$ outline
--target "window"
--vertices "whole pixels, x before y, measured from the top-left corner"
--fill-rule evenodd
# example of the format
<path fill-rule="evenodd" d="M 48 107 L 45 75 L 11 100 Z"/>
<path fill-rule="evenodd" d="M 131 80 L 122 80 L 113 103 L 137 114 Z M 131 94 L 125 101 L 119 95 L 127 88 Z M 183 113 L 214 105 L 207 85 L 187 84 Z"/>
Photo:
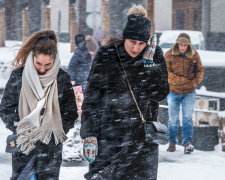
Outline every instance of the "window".
<path fill-rule="evenodd" d="M 209 104 L 208 109 L 211 110 L 217 110 L 217 101 L 211 100 L 209 100 Z"/>
<path fill-rule="evenodd" d="M 177 10 L 176 13 L 176 29 L 180 29 L 180 30 L 184 29 L 184 11 L 182 10 Z"/>

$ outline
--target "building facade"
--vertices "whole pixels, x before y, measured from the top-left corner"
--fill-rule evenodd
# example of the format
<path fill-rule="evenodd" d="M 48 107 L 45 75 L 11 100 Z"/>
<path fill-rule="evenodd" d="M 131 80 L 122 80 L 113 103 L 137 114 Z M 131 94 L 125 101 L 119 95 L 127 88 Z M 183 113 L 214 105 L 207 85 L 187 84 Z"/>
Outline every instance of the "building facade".
<path fill-rule="evenodd" d="M 28 8 L 29 14 L 28 12 L 29 30 L 30 34 L 37 31 L 41 29 L 42 23 L 42 19 L 41 14 L 43 14 L 42 11 L 42 1 L 40 0 L 28 0 L 30 1 L 24 0 L 19 1 L 17 0 L 4 0 L 4 2 L 2 5 L 5 10 L 6 20 L 6 39 L 9 40 L 22 40 L 22 10 L 26 7 Z"/>
<path fill-rule="evenodd" d="M 100 27 L 101 0 L 23 0 L 19 1 L 13 0 L 0 0 L 1 8 L 5 8 L 6 15 L 7 39 L 18 40 L 22 40 L 22 10 L 24 7 L 28 7 L 29 13 L 29 28 L 30 34 L 43 28 L 43 14 L 46 3 L 49 4 L 51 16 L 51 27 L 57 34 L 61 42 L 69 42 L 69 7 L 71 4 L 75 4 L 78 31 L 84 33 L 85 35 L 93 33 L 93 30 Z M 154 0 L 154 15 L 155 31 L 160 32 L 166 30 L 195 30 L 203 32 L 206 42 L 206 49 L 208 50 L 225 51 L 225 23 L 223 23 L 225 20 L 224 12 L 225 6 L 225 0 Z M 148 0 L 109 0 L 110 31 L 110 35 L 122 37 L 122 32 L 127 20 L 127 16 L 126 14 L 129 8 L 134 4 L 142 4 L 145 8 Z"/>

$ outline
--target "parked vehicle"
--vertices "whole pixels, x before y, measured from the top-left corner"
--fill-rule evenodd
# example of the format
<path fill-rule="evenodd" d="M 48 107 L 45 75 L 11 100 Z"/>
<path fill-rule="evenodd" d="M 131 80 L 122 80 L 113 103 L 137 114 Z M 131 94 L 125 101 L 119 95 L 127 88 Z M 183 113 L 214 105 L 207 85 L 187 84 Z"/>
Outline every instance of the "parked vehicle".
<path fill-rule="evenodd" d="M 171 48 L 174 44 L 176 41 L 176 40 L 180 33 L 186 33 L 190 36 L 192 45 L 193 48 L 197 50 L 205 50 L 205 40 L 202 32 L 198 31 L 180 30 L 168 30 L 166 31 L 162 31 L 160 36 L 159 39 L 159 46 L 162 48 Z"/>

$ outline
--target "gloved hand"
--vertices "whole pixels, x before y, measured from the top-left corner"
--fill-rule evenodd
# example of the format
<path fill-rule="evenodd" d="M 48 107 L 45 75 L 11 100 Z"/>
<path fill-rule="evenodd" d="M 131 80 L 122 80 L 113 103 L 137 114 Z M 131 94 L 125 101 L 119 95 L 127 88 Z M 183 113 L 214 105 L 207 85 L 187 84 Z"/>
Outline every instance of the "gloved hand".
<path fill-rule="evenodd" d="M 84 156 L 87 160 L 90 163 L 94 161 L 96 156 L 97 156 L 98 150 L 97 138 L 95 137 L 88 137 L 84 139 L 83 148 L 83 152 Z"/>

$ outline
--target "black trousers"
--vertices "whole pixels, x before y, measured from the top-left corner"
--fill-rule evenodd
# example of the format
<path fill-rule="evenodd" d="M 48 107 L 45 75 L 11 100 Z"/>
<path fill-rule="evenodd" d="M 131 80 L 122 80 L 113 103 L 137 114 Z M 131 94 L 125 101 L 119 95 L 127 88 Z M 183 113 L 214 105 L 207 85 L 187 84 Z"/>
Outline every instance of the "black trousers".
<path fill-rule="evenodd" d="M 120 164 L 116 170 L 117 172 L 113 173 L 115 174 L 115 178 L 119 180 L 157 180 L 158 160 L 158 145 L 153 145 L 155 144 L 149 145 L 145 143 L 144 143 L 143 147 L 139 148 L 138 145 L 131 147 L 130 153 L 127 155 L 133 156 L 133 160 L 132 157 L 130 163 L 128 158 L 126 163 L 125 161 L 126 167 L 122 173 L 121 171 Z M 119 176 L 116 175 L 119 174 Z"/>
<path fill-rule="evenodd" d="M 31 151 L 29 155 L 26 155 L 20 152 L 19 152 L 12 154 L 12 176 L 10 180 L 16 180 L 32 157 L 35 156 L 36 158 L 35 165 L 35 169 L 36 175 L 38 180 L 58 180 L 59 178 L 60 167 L 62 162 L 62 144 L 55 145 L 53 141 L 51 140 L 49 144 L 47 145 L 40 142 L 37 143 L 35 149 Z"/>
<path fill-rule="evenodd" d="M 104 163 L 108 159 L 102 159 L 103 163 L 101 163 L 99 158 L 98 157 L 97 162 L 92 162 L 95 164 L 91 164 L 91 169 L 97 168 L 101 169 L 97 172 L 93 173 L 90 170 L 85 176 L 86 179 L 91 180 L 89 179 L 102 180 L 157 180 L 158 160 L 158 145 L 154 144 L 148 144 L 141 142 L 143 143 L 137 143 L 123 149 L 119 152 L 118 151 L 119 155 L 115 155 L 115 158 L 112 158 L 111 162 L 104 166 L 101 165 L 101 168 L 97 167 Z"/>

